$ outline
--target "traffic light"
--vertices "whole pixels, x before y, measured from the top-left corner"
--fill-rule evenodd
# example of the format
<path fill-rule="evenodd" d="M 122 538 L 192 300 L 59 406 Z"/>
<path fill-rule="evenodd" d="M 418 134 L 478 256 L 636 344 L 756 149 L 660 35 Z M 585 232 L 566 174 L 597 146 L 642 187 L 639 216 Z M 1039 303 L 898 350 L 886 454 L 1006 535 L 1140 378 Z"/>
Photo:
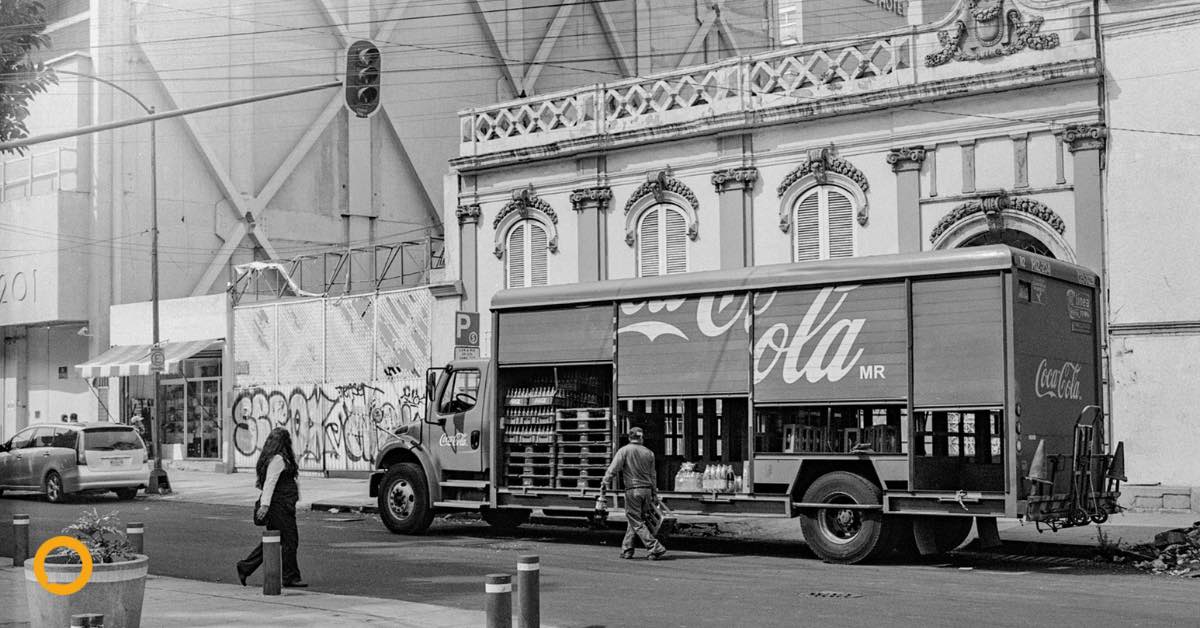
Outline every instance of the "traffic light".
<path fill-rule="evenodd" d="M 381 55 L 380 50 L 373 43 L 363 40 L 352 43 L 347 52 L 347 67 L 344 81 L 347 107 L 359 117 L 366 118 L 378 108 L 380 99 Z"/>

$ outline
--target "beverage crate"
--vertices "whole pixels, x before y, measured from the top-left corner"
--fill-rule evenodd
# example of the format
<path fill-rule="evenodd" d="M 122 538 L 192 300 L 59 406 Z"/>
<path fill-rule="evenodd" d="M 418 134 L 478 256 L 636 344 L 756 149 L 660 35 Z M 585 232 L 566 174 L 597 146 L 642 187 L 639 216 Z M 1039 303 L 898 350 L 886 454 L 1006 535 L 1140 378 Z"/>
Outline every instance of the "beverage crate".
<path fill-rule="evenodd" d="M 557 488 L 570 489 L 583 489 L 588 488 L 595 489 L 599 489 L 602 481 L 602 477 L 575 477 L 571 478 L 559 477 L 555 480 Z"/>
<path fill-rule="evenodd" d="M 545 415 L 543 416 L 506 416 L 504 419 L 504 426 L 525 425 L 533 425 L 546 426 L 547 430 L 552 430 L 555 423 L 553 415 Z"/>
<path fill-rule="evenodd" d="M 526 444 L 512 444 L 508 446 L 508 455 L 520 454 L 534 456 L 539 455 L 553 457 L 557 452 L 556 446 L 552 443 L 528 443 Z"/>
<path fill-rule="evenodd" d="M 530 452 L 514 450 L 510 450 L 507 454 L 507 458 L 511 463 L 528 464 L 532 463 L 535 464 L 557 464 L 557 456 L 551 447 L 545 451 L 532 451 Z"/>
<path fill-rule="evenodd" d="M 508 475 L 508 486 L 513 487 L 525 487 L 554 488 L 556 482 L 555 478 L 537 475 L 531 475 L 522 474 L 518 475 Z"/>
<path fill-rule="evenodd" d="M 556 442 L 556 435 L 552 432 L 530 433 L 513 433 L 506 431 L 504 437 L 505 443 L 537 443 L 552 444 Z"/>
<path fill-rule="evenodd" d="M 589 477 L 596 478 L 602 478 L 606 470 L 606 467 L 598 466 L 575 466 L 571 467 L 559 467 L 557 476 L 561 479 L 568 478 L 585 478 Z"/>
<path fill-rule="evenodd" d="M 596 431 L 609 431 L 611 424 L 611 410 L 604 408 L 581 408 L 577 409 L 564 409 L 556 411 L 556 430 L 561 431 L 579 431 L 583 430 Z"/>
<path fill-rule="evenodd" d="M 565 432 L 558 434 L 559 438 L 559 442 L 566 444 L 606 444 L 611 442 L 611 434 L 607 431 L 584 431 L 580 432 Z"/>
<path fill-rule="evenodd" d="M 551 478 L 556 476 L 556 466 L 554 462 L 543 462 L 539 463 L 527 462 L 514 462 L 510 461 L 507 466 L 507 472 L 509 476 L 530 477 L 540 477 Z"/>

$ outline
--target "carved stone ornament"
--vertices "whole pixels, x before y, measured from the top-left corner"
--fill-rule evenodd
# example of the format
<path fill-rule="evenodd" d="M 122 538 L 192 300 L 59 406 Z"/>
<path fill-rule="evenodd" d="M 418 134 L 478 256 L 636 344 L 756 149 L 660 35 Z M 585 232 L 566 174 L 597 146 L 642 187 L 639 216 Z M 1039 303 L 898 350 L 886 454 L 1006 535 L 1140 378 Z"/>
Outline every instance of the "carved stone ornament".
<path fill-rule="evenodd" d="M 554 225 L 558 222 L 557 215 L 547 202 L 537 196 L 536 191 L 532 185 L 512 192 L 512 198 L 497 214 L 493 222 L 493 228 L 497 227 L 503 219 L 513 212 L 517 212 L 522 219 L 528 218 L 531 211 L 535 210 L 545 214 Z"/>
<path fill-rule="evenodd" d="M 1103 124 L 1081 124 L 1068 126 L 1062 135 L 1063 142 L 1067 145 L 1069 151 L 1074 152 L 1081 150 L 1091 150 L 1102 149 L 1106 146 L 1107 130 Z"/>
<path fill-rule="evenodd" d="M 961 221 L 975 214 L 984 213 L 991 231 L 1002 231 L 1004 227 L 1003 217 L 1006 212 L 1019 212 L 1039 219 L 1061 235 L 1065 230 L 1065 224 L 1061 217 L 1045 204 L 1032 198 L 1010 196 L 1005 192 L 989 194 L 961 204 L 940 219 L 931 233 L 929 240 L 933 244 L 939 237 Z"/>
<path fill-rule="evenodd" d="M 471 224 L 477 224 L 481 214 L 481 208 L 479 204 L 468 204 L 458 206 L 455 211 L 456 217 L 460 225 Z"/>
<path fill-rule="evenodd" d="M 570 196 L 570 200 L 575 211 L 581 211 L 586 208 L 590 204 L 596 206 L 599 211 L 606 211 L 613 196 L 611 189 L 606 186 L 594 186 L 587 188 L 581 188 L 573 190 Z"/>
<path fill-rule="evenodd" d="M 711 181 L 717 192 L 723 192 L 730 189 L 751 189 L 759 176 L 758 169 L 751 166 L 743 166 L 745 167 L 732 168 L 716 171 L 712 174 Z"/>
<path fill-rule="evenodd" d="M 895 148 L 890 150 L 886 157 L 886 161 L 891 164 L 894 172 L 898 172 L 910 170 L 919 170 L 926 156 L 926 151 L 924 147 L 920 146 L 903 148 Z"/>
<path fill-rule="evenodd" d="M 1015 7 L 1004 11 L 1004 3 L 1008 0 L 968 0 L 962 12 L 949 30 L 939 32 L 938 37 L 941 49 L 925 56 L 925 66 L 934 67 L 954 61 L 974 61 L 1010 55 L 1025 49 L 1044 50 L 1057 47 L 1060 42 L 1058 33 L 1039 34 L 1045 18 L 1038 16 L 1024 16 Z"/>
<path fill-rule="evenodd" d="M 828 184 L 830 172 L 846 178 L 861 190 L 862 194 L 856 218 L 860 226 L 865 226 L 869 220 L 869 210 L 864 195 L 870 188 L 869 182 L 864 174 L 851 163 L 834 155 L 829 148 L 809 149 L 806 161 L 786 175 L 777 188 L 777 196 L 782 199 L 793 186 L 810 174 L 814 182 L 820 185 Z M 790 211 L 781 208 L 779 227 L 785 234 L 790 228 Z"/>
<path fill-rule="evenodd" d="M 624 207 L 624 213 L 628 214 L 631 209 L 642 199 L 652 195 L 656 202 L 662 203 L 666 200 L 665 192 L 671 192 L 685 198 L 695 212 L 699 210 L 699 203 L 695 195 L 686 185 L 674 178 L 670 167 L 649 177 L 647 181 L 638 187 L 631 196 Z"/>

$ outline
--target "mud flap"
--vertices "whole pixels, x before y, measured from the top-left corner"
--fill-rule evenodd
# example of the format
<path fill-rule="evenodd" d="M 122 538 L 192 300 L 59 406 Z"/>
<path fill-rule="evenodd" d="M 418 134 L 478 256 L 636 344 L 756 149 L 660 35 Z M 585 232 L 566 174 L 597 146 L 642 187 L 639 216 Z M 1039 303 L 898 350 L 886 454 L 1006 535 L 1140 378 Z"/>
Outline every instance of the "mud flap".
<path fill-rule="evenodd" d="M 981 549 L 989 549 L 999 547 L 1002 543 L 998 532 L 997 519 L 994 517 L 975 517 L 975 523 Z"/>
<path fill-rule="evenodd" d="M 933 521 L 925 517 L 915 517 L 912 522 L 912 527 L 914 540 L 920 556 L 934 555 L 940 553 L 938 548 L 937 537 L 937 527 Z"/>

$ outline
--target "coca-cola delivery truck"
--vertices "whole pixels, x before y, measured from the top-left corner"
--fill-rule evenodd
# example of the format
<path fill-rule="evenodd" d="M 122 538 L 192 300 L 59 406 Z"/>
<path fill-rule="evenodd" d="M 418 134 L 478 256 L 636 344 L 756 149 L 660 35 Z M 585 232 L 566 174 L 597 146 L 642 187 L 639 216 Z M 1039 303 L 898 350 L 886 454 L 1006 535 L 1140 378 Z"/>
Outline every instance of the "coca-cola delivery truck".
<path fill-rule="evenodd" d="M 930 553 L 952 549 L 967 538 L 974 520 L 981 540 L 996 540 L 996 517 L 1022 517 L 1056 527 L 1099 522 L 1115 509 L 1122 462 L 1108 453 L 1100 411 L 1099 278 L 1088 269 L 1004 246 L 988 246 L 950 251 L 856 258 L 510 290 L 496 294 L 491 305 L 491 359 L 454 361 L 427 377 L 429 408 L 421 422 L 404 425 L 379 451 L 369 489 L 389 530 L 416 534 L 428 528 L 435 511 L 476 510 L 493 526 L 519 526 L 537 508 L 549 516 L 593 516 L 604 471 L 627 428 L 641 426 L 656 457 L 660 495 L 676 514 L 799 517 L 805 540 L 821 559 L 851 563 L 876 558 L 898 547 Z M 607 496 L 609 506 L 620 507 L 620 491 Z"/>

